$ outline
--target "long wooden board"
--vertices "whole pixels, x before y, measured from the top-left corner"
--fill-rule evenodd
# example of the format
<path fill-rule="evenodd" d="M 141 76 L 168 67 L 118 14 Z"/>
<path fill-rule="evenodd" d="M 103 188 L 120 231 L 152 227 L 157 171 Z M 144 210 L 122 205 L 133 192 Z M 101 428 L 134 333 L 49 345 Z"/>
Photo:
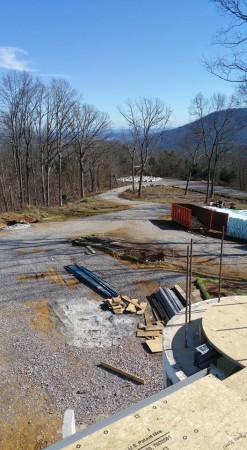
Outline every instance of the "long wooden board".
<path fill-rule="evenodd" d="M 132 304 L 139 308 L 141 308 L 141 306 L 138 300 L 139 299 L 132 299 L 130 298 L 126 295 L 121 295 L 121 297 L 124 301 Z"/>
<path fill-rule="evenodd" d="M 150 315 L 146 310 L 144 314 L 144 315 L 146 323 L 147 328 L 148 327 L 152 326 L 152 322 L 150 316 Z"/>
<path fill-rule="evenodd" d="M 149 331 L 139 329 L 136 334 L 137 337 L 158 337 L 160 336 L 160 332 L 157 330 L 151 331 L 153 330 Z"/>
<path fill-rule="evenodd" d="M 114 372 L 118 373 L 128 378 L 138 382 L 141 384 L 145 384 L 145 380 L 135 375 L 128 373 L 128 372 L 121 369 L 108 364 L 101 361 L 100 366 L 110 370 Z"/>

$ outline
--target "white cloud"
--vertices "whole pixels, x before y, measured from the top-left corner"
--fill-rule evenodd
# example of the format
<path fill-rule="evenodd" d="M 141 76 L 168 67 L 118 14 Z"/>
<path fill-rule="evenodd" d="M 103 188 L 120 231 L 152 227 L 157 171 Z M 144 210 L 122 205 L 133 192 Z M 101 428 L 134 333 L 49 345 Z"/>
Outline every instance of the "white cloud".
<path fill-rule="evenodd" d="M 43 77 L 60 78 L 72 78 L 72 76 L 68 74 L 58 73 L 39 73 L 39 76 Z"/>
<path fill-rule="evenodd" d="M 18 70 L 20 71 L 25 70 L 30 71 L 29 65 L 29 61 L 22 59 L 24 55 L 28 55 L 27 51 L 24 50 L 19 48 L 13 47 L 0 47 L 0 67 L 8 69 Z"/>

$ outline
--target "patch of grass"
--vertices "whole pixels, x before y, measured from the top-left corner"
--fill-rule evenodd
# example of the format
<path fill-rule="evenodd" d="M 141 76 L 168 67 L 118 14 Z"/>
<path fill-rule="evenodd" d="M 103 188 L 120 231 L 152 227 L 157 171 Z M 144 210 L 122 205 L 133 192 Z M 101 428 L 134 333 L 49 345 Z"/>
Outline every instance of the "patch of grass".
<path fill-rule="evenodd" d="M 131 261 L 129 262 L 136 263 L 136 264 L 139 263 L 143 262 L 139 260 L 136 256 L 129 254 L 123 254 L 125 255 L 121 255 L 121 259 L 124 260 Z"/>
<path fill-rule="evenodd" d="M 191 203 L 201 205 L 205 205 L 205 193 L 197 192 L 189 189 L 187 195 L 184 194 L 184 189 L 176 187 L 171 186 L 157 185 L 152 185 L 148 186 L 143 186 L 142 195 L 139 199 L 137 191 L 134 192 L 130 189 L 127 190 L 120 195 L 120 197 L 131 200 L 137 200 L 146 201 L 157 202 L 168 205 L 174 203 Z M 247 202 L 244 200 L 225 195 L 220 195 L 215 193 L 213 198 L 210 200 L 216 202 L 224 198 L 224 206 L 229 208 L 233 202 L 235 209 L 247 209 Z"/>
<path fill-rule="evenodd" d="M 23 221 L 28 223 L 32 223 L 52 221 L 64 221 L 73 218 L 81 218 L 99 214 L 101 214 L 128 209 L 129 206 L 106 201 L 91 196 L 90 198 L 81 200 L 74 203 L 69 203 L 61 207 L 56 206 L 48 208 L 46 207 L 29 207 L 22 210 L 12 212 L 0 213 L 0 222 L 1 226 L 11 223 L 11 224 Z"/>
<path fill-rule="evenodd" d="M 211 297 L 205 286 L 206 281 L 207 282 L 209 282 L 213 283 L 213 282 L 217 283 L 219 281 L 214 279 L 208 278 L 202 278 L 198 277 L 197 279 L 196 277 L 195 283 L 198 289 L 200 290 L 202 298 L 205 300 L 210 299 Z"/>

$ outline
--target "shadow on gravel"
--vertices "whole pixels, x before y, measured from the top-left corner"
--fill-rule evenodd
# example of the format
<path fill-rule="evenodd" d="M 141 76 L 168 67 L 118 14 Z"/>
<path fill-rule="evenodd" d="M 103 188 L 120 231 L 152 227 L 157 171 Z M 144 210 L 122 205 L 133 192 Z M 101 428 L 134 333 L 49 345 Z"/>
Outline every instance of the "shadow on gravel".
<path fill-rule="evenodd" d="M 27 240 L 22 238 L 18 239 L 11 239 L 1 240 L 0 245 L 1 249 L 4 249 L 4 247 L 7 247 L 7 250 L 13 249 L 24 248 L 44 247 L 44 249 L 48 247 L 52 247 L 63 244 L 67 244 L 71 241 L 68 239 L 61 238 L 61 239 L 54 240 L 54 238 L 44 238 Z"/>
<path fill-rule="evenodd" d="M 164 220 L 150 220 L 151 223 L 155 226 L 163 230 L 171 230 L 176 231 L 181 230 L 186 231 L 188 230 L 181 226 L 175 223 L 170 220 L 162 219 Z"/>

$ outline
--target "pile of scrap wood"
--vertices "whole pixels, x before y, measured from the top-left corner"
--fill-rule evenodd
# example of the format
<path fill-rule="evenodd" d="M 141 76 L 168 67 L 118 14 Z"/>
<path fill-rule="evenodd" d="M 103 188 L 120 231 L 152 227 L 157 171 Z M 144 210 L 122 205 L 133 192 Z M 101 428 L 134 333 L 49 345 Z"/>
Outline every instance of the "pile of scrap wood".
<path fill-rule="evenodd" d="M 161 352 L 162 350 L 162 338 L 163 328 L 164 326 L 162 322 L 157 319 L 151 318 L 150 314 L 146 311 L 144 313 L 145 323 L 141 322 L 138 323 L 138 326 L 137 337 L 145 337 L 146 341 L 145 342 L 149 349 L 152 353 Z"/>
<path fill-rule="evenodd" d="M 147 302 L 139 302 L 139 300 L 135 298 L 131 298 L 126 295 L 119 295 L 119 296 L 111 298 L 105 299 L 104 302 L 113 312 L 115 314 L 129 313 L 133 313 L 138 315 L 142 315 L 145 311 L 147 306 Z"/>

